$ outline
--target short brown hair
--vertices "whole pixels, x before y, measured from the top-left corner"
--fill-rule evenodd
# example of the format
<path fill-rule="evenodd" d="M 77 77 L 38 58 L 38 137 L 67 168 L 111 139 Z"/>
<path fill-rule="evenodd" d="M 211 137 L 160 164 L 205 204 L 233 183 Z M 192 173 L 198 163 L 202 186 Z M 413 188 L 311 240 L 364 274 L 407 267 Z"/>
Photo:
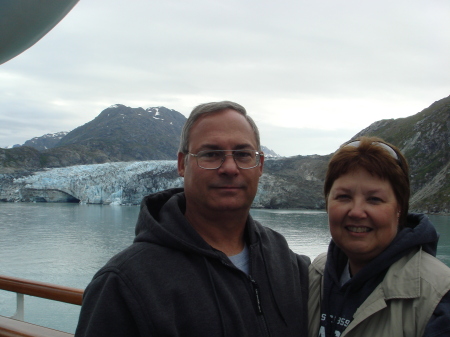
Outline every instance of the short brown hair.
<path fill-rule="evenodd" d="M 245 108 L 239 104 L 234 102 L 228 101 L 223 101 L 219 102 L 213 102 L 201 104 L 194 108 L 189 117 L 185 123 L 182 130 L 179 148 L 178 151 L 180 153 L 187 154 L 189 151 L 189 140 L 190 132 L 194 124 L 200 117 L 205 116 L 222 111 L 228 109 L 234 110 L 244 116 L 249 123 L 253 130 L 257 145 L 257 150 L 261 151 L 260 137 L 258 128 L 253 120 L 247 113 Z"/>
<path fill-rule="evenodd" d="M 324 185 L 324 196 L 328 207 L 328 197 L 332 186 L 335 180 L 341 176 L 354 171 L 360 168 L 364 169 L 373 175 L 390 182 L 401 211 L 399 222 L 400 227 L 406 226 L 406 219 L 409 207 L 410 188 L 409 173 L 409 169 L 406 159 L 397 147 L 377 137 L 361 137 L 344 144 L 335 152 L 329 162 Z M 392 152 L 386 149 L 386 145 L 394 151 Z M 395 151 L 397 159 L 393 157 Z M 386 144 L 381 147 L 380 144 Z"/>

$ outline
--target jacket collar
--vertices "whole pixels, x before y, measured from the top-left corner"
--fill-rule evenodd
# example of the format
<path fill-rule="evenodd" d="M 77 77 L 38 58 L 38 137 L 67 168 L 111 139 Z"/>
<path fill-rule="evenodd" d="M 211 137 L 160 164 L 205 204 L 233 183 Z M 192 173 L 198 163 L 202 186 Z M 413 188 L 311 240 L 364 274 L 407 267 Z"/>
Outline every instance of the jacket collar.
<path fill-rule="evenodd" d="M 392 265 L 381 284 L 381 289 L 386 300 L 404 298 L 416 298 L 420 296 L 420 263 L 423 252 L 421 246 L 418 250 L 414 250 L 408 253 L 405 258 L 399 260 Z"/>

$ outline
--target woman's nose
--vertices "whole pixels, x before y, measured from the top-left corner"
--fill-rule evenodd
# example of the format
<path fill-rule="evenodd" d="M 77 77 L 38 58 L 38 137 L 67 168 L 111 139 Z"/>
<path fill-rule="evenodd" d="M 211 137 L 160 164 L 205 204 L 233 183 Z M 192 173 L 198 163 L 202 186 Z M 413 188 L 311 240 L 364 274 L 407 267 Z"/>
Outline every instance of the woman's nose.
<path fill-rule="evenodd" d="M 355 200 L 350 206 L 351 207 L 348 214 L 349 216 L 357 218 L 362 218 L 366 217 L 366 211 L 363 202 Z"/>

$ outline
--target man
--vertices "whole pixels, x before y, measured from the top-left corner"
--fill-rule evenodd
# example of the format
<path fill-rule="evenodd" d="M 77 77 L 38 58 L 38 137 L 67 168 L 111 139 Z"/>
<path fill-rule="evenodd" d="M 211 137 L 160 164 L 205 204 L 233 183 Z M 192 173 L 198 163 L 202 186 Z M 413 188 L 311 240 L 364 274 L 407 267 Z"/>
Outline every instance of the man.
<path fill-rule="evenodd" d="M 261 151 L 258 129 L 243 107 L 233 102 L 218 102 L 200 105 L 193 110 L 183 129 L 178 156 L 178 172 L 184 179 L 184 189 L 171 189 L 145 197 L 142 203 L 133 245 L 114 257 L 97 273 L 85 292 L 76 336 L 230 336 L 283 336 L 307 336 L 307 295 L 309 258 L 292 253 L 282 236 L 254 221 L 248 213 L 257 190 L 258 181 L 263 169 L 264 157 Z"/>

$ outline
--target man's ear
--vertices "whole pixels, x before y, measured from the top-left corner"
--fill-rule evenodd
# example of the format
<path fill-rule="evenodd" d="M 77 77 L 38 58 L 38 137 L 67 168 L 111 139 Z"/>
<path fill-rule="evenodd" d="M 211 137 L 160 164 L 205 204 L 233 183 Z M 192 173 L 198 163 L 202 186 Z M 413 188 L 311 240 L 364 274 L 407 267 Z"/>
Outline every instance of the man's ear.
<path fill-rule="evenodd" d="M 265 157 L 263 155 L 262 157 L 261 155 L 260 160 L 259 168 L 258 168 L 260 172 L 260 176 L 262 175 L 263 171 L 264 161 Z"/>
<path fill-rule="evenodd" d="M 178 172 L 179 176 L 184 177 L 185 167 L 185 162 L 186 158 L 185 157 L 186 155 L 180 152 L 178 152 L 177 158 L 178 164 L 177 162 Z"/>

